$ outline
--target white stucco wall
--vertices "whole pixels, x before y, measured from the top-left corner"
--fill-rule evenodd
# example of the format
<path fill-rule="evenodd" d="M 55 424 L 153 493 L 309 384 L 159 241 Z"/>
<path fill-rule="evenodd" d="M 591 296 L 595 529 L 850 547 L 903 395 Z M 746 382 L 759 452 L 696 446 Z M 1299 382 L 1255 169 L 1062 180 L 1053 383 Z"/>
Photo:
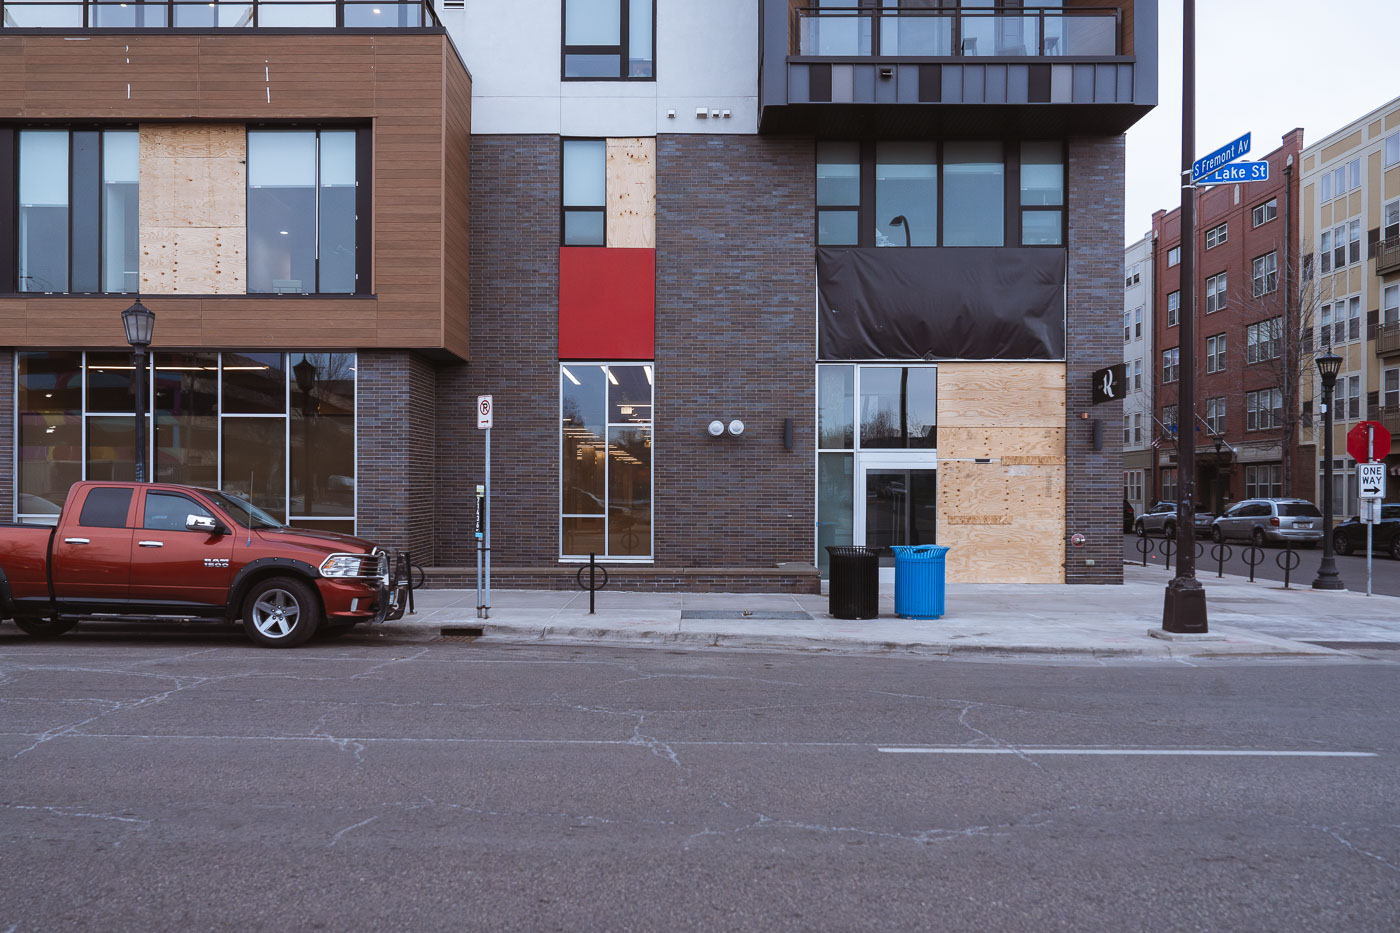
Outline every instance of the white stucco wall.
<path fill-rule="evenodd" d="M 757 128 L 758 4 L 752 0 L 657 0 L 656 24 L 655 81 L 561 81 L 561 0 L 465 0 L 465 9 L 438 9 L 473 78 L 472 134 L 546 134 L 592 136 L 651 136 L 661 133 L 755 133 Z M 697 108 L 704 108 L 711 116 L 696 118 Z"/>

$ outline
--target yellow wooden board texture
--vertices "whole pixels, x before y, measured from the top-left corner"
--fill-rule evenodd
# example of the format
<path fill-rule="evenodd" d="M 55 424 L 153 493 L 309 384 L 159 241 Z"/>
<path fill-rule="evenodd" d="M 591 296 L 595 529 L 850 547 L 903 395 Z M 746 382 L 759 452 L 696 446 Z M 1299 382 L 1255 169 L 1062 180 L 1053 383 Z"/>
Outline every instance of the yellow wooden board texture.
<path fill-rule="evenodd" d="M 938 367 L 938 542 L 950 546 L 947 561 L 948 579 L 955 582 L 1064 582 L 1066 401 L 1064 363 L 943 363 Z M 971 463 L 974 458 L 992 458 L 993 463 Z"/>
<path fill-rule="evenodd" d="M 246 290 L 246 130 L 242 124 L 143 124 L 140 128 L 140 234 L 142 291 L 151 294 L 243 294 Z"/>
<path fill-rule="evenodd" d="M 608 138 L 606 144 L 606 226 L 606 242 L 609 247 L 638 248 L 655 248 L 656 159 L 654 138 Z"/>

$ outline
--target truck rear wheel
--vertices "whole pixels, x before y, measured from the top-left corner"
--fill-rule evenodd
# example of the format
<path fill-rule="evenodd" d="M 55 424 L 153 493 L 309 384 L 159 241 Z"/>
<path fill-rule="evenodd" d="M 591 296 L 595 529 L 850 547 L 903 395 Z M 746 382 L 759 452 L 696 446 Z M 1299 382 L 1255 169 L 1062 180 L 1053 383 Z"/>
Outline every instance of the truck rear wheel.
<path fill-rule="evenodd" d="M 317 594 L 308 583 L 292 577 L 272 577 L 255 584 L 245 600 L 243 616 L 245 632 L 254 643 L 262 647 L 285 648 L 300 646 L 312 637 L 321 621 L 321 607 Z"/>
<path fill-rule="evenodd" d="M 43 638 L 51 638 L 59 636 L 73 629 L 79 622 L 74 619 L 62 619 L 56 620 L 36 618 L 15 618 L 14 623 L 23 631 L 31 636 Z"/>

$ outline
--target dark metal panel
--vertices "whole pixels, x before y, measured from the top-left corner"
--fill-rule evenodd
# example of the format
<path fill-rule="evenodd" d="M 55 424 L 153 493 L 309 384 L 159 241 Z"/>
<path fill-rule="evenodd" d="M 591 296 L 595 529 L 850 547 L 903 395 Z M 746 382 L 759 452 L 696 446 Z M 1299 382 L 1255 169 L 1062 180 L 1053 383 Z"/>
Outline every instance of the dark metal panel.
<path fill-rule="evenodd" d="M 1134 74 L 1135 66 L 1128 64 L 1117 65 L 1117 87 L 1116 102 L 1129 103 L 1133 101 Z"/>
<path fill-rule="evenodd" d="M 937 103 L 941 101 L 942 81 L 942 66 L 935 64 L 919 65 L 919 102 Z"/>
<path fill-rule="evenodd" d="M 83 293 L 102 291 L 100 277 L 101 209 L 101 134 L 96 131 L 74 131 L 71 135 L 72 143 L 70 169 L 70 271 L 68 291 Z"/>
<path fill-rule="evenodd" d="M 985 83 L 986 65 L 968 65 L 963 67 L 963 103 L 978 104 L 985 102 Z"/>
<path fill-rule="evenodd" d="M 1134 23 L 1133 54 L 1137 68 L 1132 82 L 1133 98 L 1119 97 L 1120 101 L 1153 108 L 1158 102 L 1159 90 L 1158 86 L 1159 74 L 1158 0 L 1134 0 Z"/>
<path fill-rule="evenodd" d="M 356 271 L 355 294 L 373 294 L 373 183 L 373 147 L 372 130 L 366 126 L 356 129 L 356 174 L 357 186 L 355 199 L 356 219 L 356 252 L 355 263 Z M 450 257 L 447 261 L 466 262 L 466 257 Z"/>
<path fill-rule="evenodd" d="M 809 99 L 813 102 L 830 102 L 832 98 L 832 64 L 812 64 L 809 69 Z"/>
<path fill-rule="evenodd" d="M 897 83 L 894 66 L 880 66 L 875 69 L 875 100 L 879 103 L 895 103 L 897 99 Z M 887 71 L 889 76 L 884 76 Z"/>
<path fill-rule="evenodd" d="M 940 359 L 1061 360 L 1065 351 L 1065 250 L 1058 248 L 887 248 L 853 249 L 821 248 L 817 250 L 819 301 L 819 359 Z"/>
<path fill-rule="evenodd" d="M 1047 64 L 1036 64 L 1028 66 L 1028 81 L 1027 98 L 1030 103 L 1042 103 L 1049 102 L 1051 98 L 1051 66 Z"/>

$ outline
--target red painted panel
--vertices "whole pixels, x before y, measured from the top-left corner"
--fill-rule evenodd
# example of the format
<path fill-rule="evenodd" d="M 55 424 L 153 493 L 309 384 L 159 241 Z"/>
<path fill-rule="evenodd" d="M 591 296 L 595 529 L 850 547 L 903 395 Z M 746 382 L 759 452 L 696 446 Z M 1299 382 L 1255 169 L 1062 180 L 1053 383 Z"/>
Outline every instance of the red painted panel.
<path fill-rule="evenodd" d="M 655 251 L 650 249 L 591 247 L 565 247 L 560 250 L 559 277 L 559 355 L 561 359 L 652 360 L 654 355 Z"/>

